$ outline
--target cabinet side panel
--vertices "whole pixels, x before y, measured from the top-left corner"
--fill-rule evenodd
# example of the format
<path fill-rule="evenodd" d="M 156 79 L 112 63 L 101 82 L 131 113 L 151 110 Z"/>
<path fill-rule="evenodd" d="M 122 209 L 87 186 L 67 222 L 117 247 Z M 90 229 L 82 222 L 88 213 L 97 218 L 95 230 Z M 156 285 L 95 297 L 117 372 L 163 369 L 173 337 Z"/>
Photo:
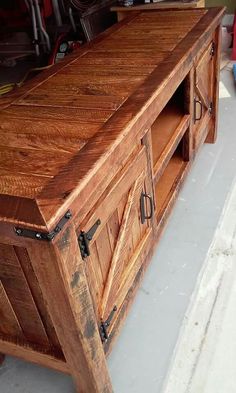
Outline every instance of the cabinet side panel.
<path fill-rule="evenodd" d="M 10 342 L 19 342 L 23 345 L 36 345 L 44 351 L 59 357 L 63 357 L 57 337 L 42 297 L 41 291 L 36 278 L 26 248 L 3 244 L 0 243 L 0 329 L 1 339 Z"/>

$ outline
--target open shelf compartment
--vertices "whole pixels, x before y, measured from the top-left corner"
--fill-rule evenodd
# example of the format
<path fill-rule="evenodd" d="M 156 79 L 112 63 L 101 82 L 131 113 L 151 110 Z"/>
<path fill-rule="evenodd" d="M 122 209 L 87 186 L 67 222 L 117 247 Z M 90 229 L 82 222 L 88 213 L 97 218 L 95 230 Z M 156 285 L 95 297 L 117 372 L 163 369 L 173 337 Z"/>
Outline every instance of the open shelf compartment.
<path fill-rule="evenodd" d="M 151 127 L 152 144 L 153 166 L 153 170 L 155 182 L 158 180 L 173 154 L 184 134 L 189 126 L 190 120 L 190 115 L 185 113 L 184 106 L 184 83 L 182 83 L 164 108 Z"/>
<path fill-rule="evenodd" d="M 191 154 L 190 129 L 190 115 L 186 110 L 185 81 L 183 81 L 166 105 L 151 127 L 152 150 L 153 162 L 153 179 L 155 190 L 155 206 L 157 223 L 161 223 L 164 218 L 167 211 L 171 206 L 175 199 L 189 162 Z"/>

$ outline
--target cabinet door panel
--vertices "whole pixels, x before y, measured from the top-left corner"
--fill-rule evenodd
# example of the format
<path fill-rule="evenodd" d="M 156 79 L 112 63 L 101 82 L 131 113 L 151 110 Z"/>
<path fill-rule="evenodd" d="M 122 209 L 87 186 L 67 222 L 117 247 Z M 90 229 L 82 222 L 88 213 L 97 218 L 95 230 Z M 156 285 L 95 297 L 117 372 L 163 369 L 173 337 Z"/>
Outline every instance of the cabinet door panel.
<path fill-rule="evenodd" d="M 94 308 L 99 320 L 106 321 L 115 307 L 119 310 L 132 283 L 141 266 L 142 260 L 140 257 L 144 248 L 150 247 L 152 235 L 152 230 L 151 219 L 147 219 L 141 224 L 141 197 L 142 193 L 147 193 L 152 197 L 147 175 L 147 160 L 146 147 L 142 146 L 139 151 L 114 180 L 85 219 L 81 224 L 79 230 L 86 232 L 92 227 L 97 220 L 101 222 L 89 244 L 90 250 L 90 256 L 85 260 L 88 280 L 94 303 Z M 147 200 L 147 206 L 144 202 L 147 216 L 150 214 L 150 199 Z"/>
<path fill-rule="evenodd" d="M 195 68 L 194 89 L 194 147 L 197 147 L 199 143 L 201 143 L 205 136 L 204 131 L 206 128 L 206 124 L 211 120 L 211 116 L 213 108 L 214 80 L 214 74 L 215 70 L 214 63 L 214 47 L 215 43 L 211 42 L 203 54 Z"/>

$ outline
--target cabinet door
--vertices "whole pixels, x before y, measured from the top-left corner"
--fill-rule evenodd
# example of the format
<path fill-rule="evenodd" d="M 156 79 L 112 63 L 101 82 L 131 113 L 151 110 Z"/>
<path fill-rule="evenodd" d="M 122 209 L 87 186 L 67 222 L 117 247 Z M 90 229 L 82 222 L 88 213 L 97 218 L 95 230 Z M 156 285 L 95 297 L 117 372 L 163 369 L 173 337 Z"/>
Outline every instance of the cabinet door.
<path fill-rule="evenodd" d="M 201 57 L 197 64 L 195 68 L 194 87 L 194 147 L 196 147 L 205 139 L 206 135 L 205 129 L 206 130 L 208 125 L 211 120 L 213 109 L 214 84 L 215 74 L 215 64 L 214 60 L 215 46 L 214 42 L 211 42 Z"/>
<path fill-rule="evenodd" d="M 114 320 L 126 296 L 128 291 L 132 285 L 151 246 L 152 234 L 152 214 L 153 210 L 152 197 L 152 192 L 148 187 L 147 162 L 146 147 L 142 146 L 138 153 L 125 167 L 113 181 L 81 225 L 79 229 L 81 234 L 88 233 L 93 228 L 89 243 L 89 255 L 85 259 L 88 281 L 93 299 L 94 307 L 98 320 L 104 322 L 111 319 L 114 313 Z"/>

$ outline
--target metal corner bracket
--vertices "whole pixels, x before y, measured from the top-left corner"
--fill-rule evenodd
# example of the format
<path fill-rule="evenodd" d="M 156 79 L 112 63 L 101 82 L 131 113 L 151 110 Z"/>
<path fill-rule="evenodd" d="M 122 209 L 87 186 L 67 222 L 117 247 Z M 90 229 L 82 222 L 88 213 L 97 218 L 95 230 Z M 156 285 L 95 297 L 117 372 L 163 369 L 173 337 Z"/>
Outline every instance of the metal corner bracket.
<path fill-rule="evenodd" d="M 19 227 L 14 227 L 15 232 L 18 236 L 25 237 L 38 240 L 52 241 L 58 233 L 62 230 L 64 226 L 72 216 L 72 214 L 69 209 L 66 213 L 56 226 L 52 231 L 47 233 L 45 232 L 41 232 Z"/>

